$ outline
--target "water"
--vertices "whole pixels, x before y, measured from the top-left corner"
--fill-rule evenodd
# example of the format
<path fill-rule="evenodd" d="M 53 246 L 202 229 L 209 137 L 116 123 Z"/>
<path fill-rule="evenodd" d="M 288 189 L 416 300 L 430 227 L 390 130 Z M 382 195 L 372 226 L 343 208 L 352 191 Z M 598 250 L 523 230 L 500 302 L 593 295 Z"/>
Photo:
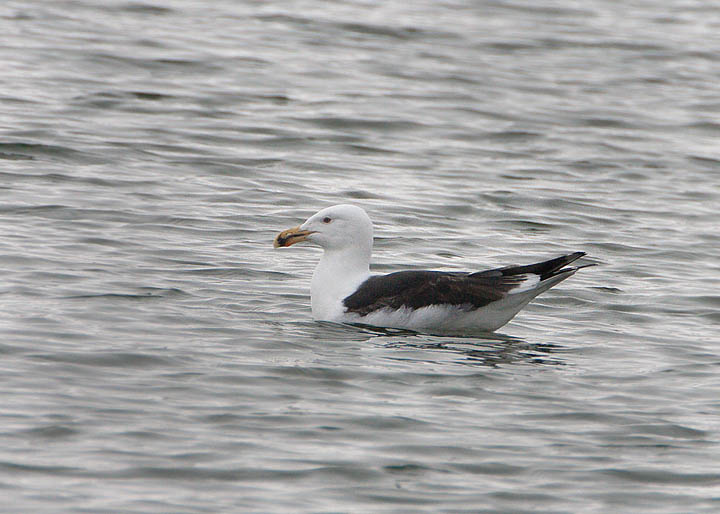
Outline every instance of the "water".
<path fill-rule="evenodd" d="M 470 512 L 717 512 L 720 508 L 719 252 L 720 142 L 720 8 L 707 2 L 382 2 L 86 1 L 5 2 L 0 9 L 0 186 L 1 419 L 0 482 L 7 510 L 19 512 Z M 467 270 L 530 262 L 581 249 L 600 265 L 583 271 L 539 298 L 496 336 L 445 337 L 315 323 L 309 316 L 309 279 L 319 252 L 308 246 L 273 252 L 272 237 L 328 204 L 361 204 L 376 222 L 375 271 L 419 269 Z"/>

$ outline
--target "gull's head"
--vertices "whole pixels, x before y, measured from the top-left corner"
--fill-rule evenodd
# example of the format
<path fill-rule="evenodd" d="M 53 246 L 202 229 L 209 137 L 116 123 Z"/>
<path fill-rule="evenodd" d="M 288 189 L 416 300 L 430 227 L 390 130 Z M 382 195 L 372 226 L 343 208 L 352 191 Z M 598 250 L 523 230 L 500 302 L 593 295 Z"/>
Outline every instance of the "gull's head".
<path fill-rule="evenodd" d="M 372 248 L 373 229 L 371 220 L 365 211 L 357 206 L 344 204 L 328 207 L 318 212 L 309 218 L 301 225 L 284 231 L 277 235 L 274 241 L 274 248 L 287 247 L 305 241 L 317 244 L 326 250 L 340 250 L 357 247 L 364 248 Z"/>

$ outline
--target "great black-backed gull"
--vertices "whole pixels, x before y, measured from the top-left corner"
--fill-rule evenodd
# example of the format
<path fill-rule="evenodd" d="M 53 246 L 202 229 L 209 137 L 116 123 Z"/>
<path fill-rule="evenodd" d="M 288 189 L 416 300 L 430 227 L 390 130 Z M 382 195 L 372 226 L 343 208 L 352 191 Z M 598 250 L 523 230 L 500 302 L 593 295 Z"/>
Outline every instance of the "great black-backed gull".
<path fill-rule="evenodd" d="M 572 275 L 583 266 L 566 266 L 583 256 L 585 252 L 576 252 L 543 262 L 521 266 L 511 266 L 477 272 L 406 271 L 371 276 L 369 268 L 373 243 L 373 228 L 371 220 L 362 208 L 352 205 L 337 205 L 323 209 L 306 220 L 302 225 L 281 232 L 274 240 L 274 248 L 287 247 L 302 242 L 318 244 L 324 251 L 314 273 L 311 284 L 312 316 L 317 320 L 427 331 L 454 331 L 470 329 L 494 331 L 506 324 L 535 297 Z"/>

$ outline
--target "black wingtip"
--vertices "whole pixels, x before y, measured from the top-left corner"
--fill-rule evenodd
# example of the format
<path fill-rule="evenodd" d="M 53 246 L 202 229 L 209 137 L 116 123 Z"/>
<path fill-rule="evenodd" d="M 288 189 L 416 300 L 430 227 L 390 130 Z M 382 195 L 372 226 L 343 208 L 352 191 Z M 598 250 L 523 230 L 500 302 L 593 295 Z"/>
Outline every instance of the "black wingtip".
<path fill-rule="evenodd" d="M 482 276 L 487 276 L 496 275 L 509 276 L 529 273 L 540 275 L 541 280 L 545 280 L 561 272 L 565 271 L 565 266 L 586 255 L 585 252 L 579 251 L 534 264 L 519 266 L 512 266 L 479 272 L 473 275 Z"/>
<path fill-rule="evenodd" d="M 586 255 L 586 253 L 581 250 L 540 264 L 541 269 L 537 273 L 541 275 L 541 281 L 552 277 L 570 270 L 574 272 L 580 267 L 574 267 L 566 268 L 566 266 Z"/>
<path fill-rule="evenodd" d="M 568 260 L 558 268 L 541 273 L 541 280 L 545 280 L 564 273 L 569 272 L 574 273 L 581 269 L 597 265 L 597 263 L 591 263 L 574 266 L 564 267 L 587 254 L 580 251 L 564 256 Z"/>

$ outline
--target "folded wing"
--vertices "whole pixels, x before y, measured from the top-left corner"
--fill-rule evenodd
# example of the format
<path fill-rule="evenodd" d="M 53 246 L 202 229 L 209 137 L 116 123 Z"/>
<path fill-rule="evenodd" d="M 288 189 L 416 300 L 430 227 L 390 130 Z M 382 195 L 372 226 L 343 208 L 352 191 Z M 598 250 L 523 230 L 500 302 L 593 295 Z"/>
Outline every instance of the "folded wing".
<path fill-rule="evenodd" d="M 477 309 L 516 293 L 526 292 L 537 289 L 544 290 L 542 282 L 565 273 L 569 277 L 577 268 L 563 268 L 568 264 L 583 256 L 583 251 L 571 254 L 539 263 L 522 266 L 511 266 L 473 273 L 428 271 L 403 271 L 369 278 L 352 294 L 343 300 L 346 312 L 364 316 L 381 309 L 397 309 L 404 308 L 417 309 L 434 305 L 447 305 L 469 310 Z M 552 284 L 559 282 L 562 278 L 558 277 Z"/>

